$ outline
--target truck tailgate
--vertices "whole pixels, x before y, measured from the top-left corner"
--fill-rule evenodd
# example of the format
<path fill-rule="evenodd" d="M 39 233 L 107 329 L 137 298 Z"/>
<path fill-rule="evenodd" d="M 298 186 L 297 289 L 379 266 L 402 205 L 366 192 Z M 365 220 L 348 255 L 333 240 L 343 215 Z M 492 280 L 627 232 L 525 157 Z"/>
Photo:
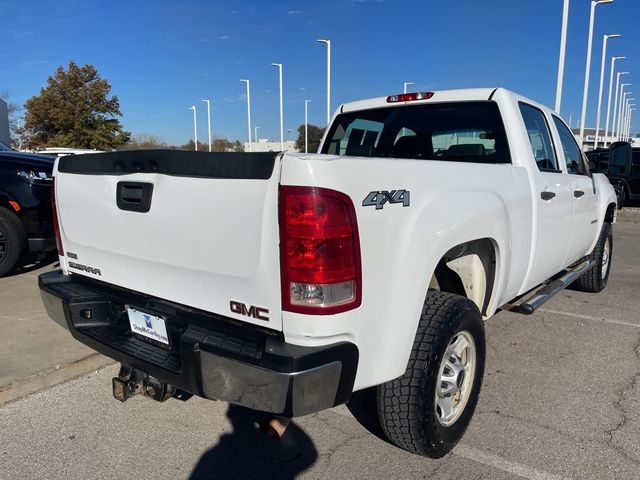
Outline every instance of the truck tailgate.
<path fill-rule="evenodd" d="M 56 165 L 55 178 L 56 197 L 64 256 L 60 261 L 67 271 L 185 305 L 278 330 L 282 329 L 280 285 L 278 213 L 279 158 L 277 153 L 214 153 L 154 150 L 62 157 Z"/>

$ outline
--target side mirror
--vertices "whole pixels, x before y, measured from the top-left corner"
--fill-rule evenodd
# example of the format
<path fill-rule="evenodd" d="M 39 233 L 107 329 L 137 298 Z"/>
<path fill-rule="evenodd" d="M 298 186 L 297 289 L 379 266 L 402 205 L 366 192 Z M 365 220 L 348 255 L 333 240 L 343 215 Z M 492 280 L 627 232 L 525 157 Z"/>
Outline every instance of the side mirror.
<path fill-rule="evenodd" d="M 630 169 L 632 156 L 632 151 L 630 143 L 626 142 L 616 142 L 610 145 L 608 168 L 606 173 L 610 175 L 624 175 L 628 173 Z"/>

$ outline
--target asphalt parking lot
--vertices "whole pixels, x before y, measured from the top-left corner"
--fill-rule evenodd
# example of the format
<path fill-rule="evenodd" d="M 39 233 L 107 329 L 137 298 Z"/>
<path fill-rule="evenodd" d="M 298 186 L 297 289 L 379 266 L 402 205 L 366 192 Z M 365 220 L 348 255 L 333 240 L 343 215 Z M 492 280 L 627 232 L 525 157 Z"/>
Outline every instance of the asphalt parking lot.
<path fill-rule="evenodd" d="M 425 459 L 403 452 L 376 436 L 366 391 L 357 395 L 352 404 L 295 420 L 281 443 L 268 439 L 254 429 L 254 413 L 222 403 L 194 398 L 186 402 L 173 399 L 160 405 L 137 396 L 122 405 L 111 397 L 110 380 L 118 370 L 113 364 L 57 385 L 50 371 L 63 372 L 71 365 L 94 360 L 98 367 L 104 359 L 78 347 L 60 327 L 49 328 L 33 284 L 37 273 L 52 266 L 34 266 L 13 277 L 0 279 L 0 330 L 0 392 L 10 399 L 11 392 L 48 387 L 38 392 L 0 405 L 0 478 L 84 479 L 89 478 L 331 478 L 538 479 L 640 479 L 640 264 L 637 260 L 640 242 L 640 215 L 630 214 L 619 221 L 614 230 L 614 257 L 609 286 L 601 295 L 564 291 L 529 318 L 503 311 L 486 323 L 488 342 L 487 370 L 477 412 L 461 444 L 448 456 L 439 460 Z M 47 355 L 29 355 L 29 334 L 44 342 L 38 325 L 50 333 Z M 17 301 L 17 288 L 34 297 Z"/>

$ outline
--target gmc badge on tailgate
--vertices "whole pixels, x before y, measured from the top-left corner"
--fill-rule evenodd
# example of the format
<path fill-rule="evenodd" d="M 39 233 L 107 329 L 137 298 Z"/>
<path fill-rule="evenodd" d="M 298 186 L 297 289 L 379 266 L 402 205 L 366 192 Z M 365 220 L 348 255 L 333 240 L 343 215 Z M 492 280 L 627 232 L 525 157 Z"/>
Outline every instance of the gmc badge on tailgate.
<path fill-rule="evenodd" d="M 251 305 L 246 305 L 245 303 L 231 300 L 230 303 L 230 310 L 234 313 L 253 318 L 260 320 L 269 321 L 269 316 L 268 318 L 269 311 L 268 309 Z"/>

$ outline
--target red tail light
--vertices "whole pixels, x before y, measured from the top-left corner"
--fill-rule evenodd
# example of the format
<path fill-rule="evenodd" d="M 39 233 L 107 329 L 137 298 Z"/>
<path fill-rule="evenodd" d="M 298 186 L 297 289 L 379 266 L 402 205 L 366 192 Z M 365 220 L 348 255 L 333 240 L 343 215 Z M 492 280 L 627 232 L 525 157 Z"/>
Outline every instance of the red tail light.
<path fill-rule="evenodd" d="M 292 312 L 315 314 L 333 314 L 357 308 L 361 302 L 361 275 L 360 248 L 355 210 L 351 199 L 345 194 L 329 189 L 310 187 L 280 186 L 280 238 L 283 309 Z"/>
<path fill-rule="evenodd" d="M 52 209 L 53 225 L 57 248 L 59 257 L 64 255 L 61 238 L 59 226 L 58 216 L 56 202 L 56 198 L 55 177 L 53 177 L 51 185 L 51 203 Z"/>

